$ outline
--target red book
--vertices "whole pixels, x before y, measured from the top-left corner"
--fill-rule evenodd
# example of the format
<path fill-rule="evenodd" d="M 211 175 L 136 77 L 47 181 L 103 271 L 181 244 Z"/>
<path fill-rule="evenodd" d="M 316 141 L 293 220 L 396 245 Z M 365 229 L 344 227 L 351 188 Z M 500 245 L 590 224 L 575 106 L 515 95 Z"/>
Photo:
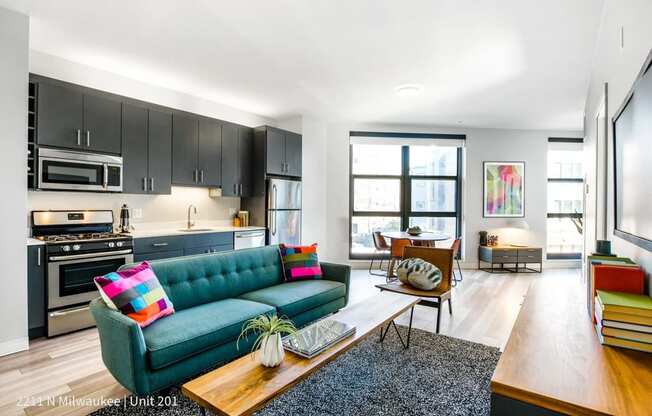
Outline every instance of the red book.
<path fill-rule="evenodd" d="M 644 294 L 644 272 L 640 267 L 605 265 L 593 265 L 593 298 L 595 298 L 596 292 L 598 290 L 624 292 L 638 294 Z"/>

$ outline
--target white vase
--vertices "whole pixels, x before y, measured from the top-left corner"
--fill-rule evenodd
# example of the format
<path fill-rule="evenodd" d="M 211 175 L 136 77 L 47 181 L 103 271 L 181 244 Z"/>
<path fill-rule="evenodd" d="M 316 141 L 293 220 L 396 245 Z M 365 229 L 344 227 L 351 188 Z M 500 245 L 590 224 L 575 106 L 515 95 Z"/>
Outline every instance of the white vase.
<path fill-rule="evenodd" d="M 284 356 L 284 349 L 282 343 L 280 334 L 274 334 L 264 337 L 260 345 L 258 357 L 261 364 L 266 367 L 276 367 L 282 363 Z"/>

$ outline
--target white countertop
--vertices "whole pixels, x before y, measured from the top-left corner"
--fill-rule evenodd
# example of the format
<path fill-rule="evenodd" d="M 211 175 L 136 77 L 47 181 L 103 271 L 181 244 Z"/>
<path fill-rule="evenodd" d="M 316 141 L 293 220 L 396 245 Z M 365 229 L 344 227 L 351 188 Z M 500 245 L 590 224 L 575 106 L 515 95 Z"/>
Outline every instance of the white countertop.
<path fill-rule="evenodd" d="M 42 241 L 34 238 L 27 237 L 27 246 L 43 245 L 46 244 Z"/>
<path fill-rule="evenodd" d="M 220 226 L 206 226 L 196 225 L 194 228 L 202 230 L 189 232 L 180 230 L 184 227 L 143 229 L 141 231 L 136 225 L 136 229 L 131 231 L 130 234 L 135 238 L 157 237 L 166 236 L 192 235 L 223 232 L 235 232 L 244 231 L 265 230 L 265 227 L 252 226 L 246 227 Z"/>

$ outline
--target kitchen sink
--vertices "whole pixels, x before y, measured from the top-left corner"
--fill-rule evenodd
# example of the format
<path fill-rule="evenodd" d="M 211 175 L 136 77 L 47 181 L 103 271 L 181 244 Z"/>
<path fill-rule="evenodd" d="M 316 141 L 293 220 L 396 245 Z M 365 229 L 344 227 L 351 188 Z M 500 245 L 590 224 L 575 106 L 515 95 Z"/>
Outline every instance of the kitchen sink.
<path fill-rule="evenodd" d="M 189 228 L 191 229 L 185 228 L 187 229 L 180 229 L 177 231 L 184 232 L 200 232 L 213 231 L 212 229 L 208 228 Z"/>

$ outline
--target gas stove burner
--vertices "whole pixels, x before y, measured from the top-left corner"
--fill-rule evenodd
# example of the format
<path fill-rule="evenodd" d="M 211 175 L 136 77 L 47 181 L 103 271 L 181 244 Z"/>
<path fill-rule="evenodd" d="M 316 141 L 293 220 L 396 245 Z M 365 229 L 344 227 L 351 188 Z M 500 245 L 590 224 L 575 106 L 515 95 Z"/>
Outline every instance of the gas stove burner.
<path fill-rule="evenodd" d="M 35 237 L 41 240 L 47 242 L 58 242 L 81 241 L 97 240 L 116 239 L 124 239 L 130 237 L 125 235 L 109 232 L 99 232 L 97 233 L 73 234 L 50 235 L 46 236 Z"/>

